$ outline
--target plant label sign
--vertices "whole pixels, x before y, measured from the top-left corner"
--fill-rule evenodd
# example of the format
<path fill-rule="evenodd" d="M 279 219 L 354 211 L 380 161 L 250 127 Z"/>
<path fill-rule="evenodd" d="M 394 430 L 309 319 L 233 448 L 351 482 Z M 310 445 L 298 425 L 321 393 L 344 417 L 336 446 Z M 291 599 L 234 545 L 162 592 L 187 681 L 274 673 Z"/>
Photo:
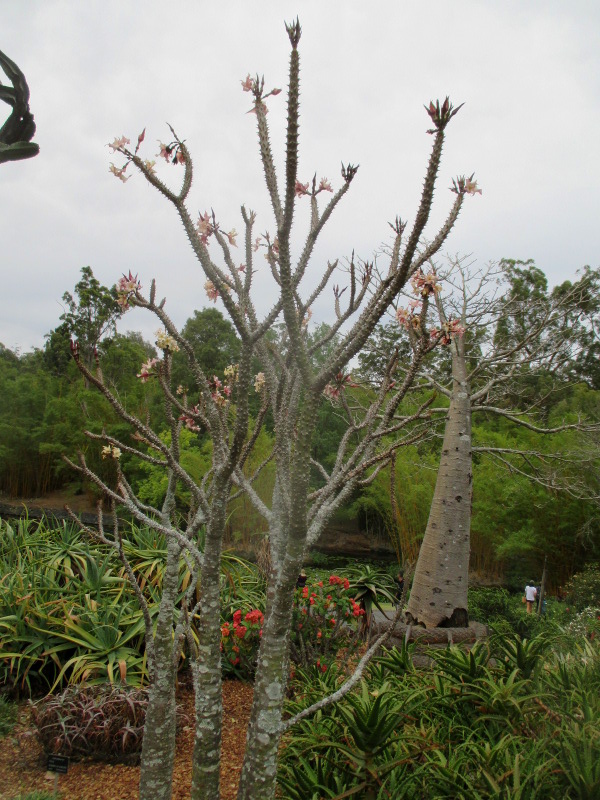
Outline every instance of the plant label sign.
<path fill-rule="evenodd" d="M 65 774 L 68 772 L 69 762 L 69 758 L 65 756 L 55 755 L 49 755 L 47 762 L 47 771 L 59 774 Z"/>

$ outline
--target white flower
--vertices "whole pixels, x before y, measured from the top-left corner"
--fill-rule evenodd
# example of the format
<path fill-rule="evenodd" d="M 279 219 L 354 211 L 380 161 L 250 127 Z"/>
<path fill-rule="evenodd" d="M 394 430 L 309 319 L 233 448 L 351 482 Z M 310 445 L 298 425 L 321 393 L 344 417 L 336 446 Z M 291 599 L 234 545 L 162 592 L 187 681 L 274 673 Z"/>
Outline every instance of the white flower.
<path fill-rule="evenodd" d="M 124 136 L 116 137 L 112 143 L 108 145 L 112 150 L 114 152 L 123 148 L 126 144 L 130 144 L 130 140 Z"/>
<path fill-rule="evenodd" d="M 102 459 L 111 458 L 118 460 L 121 455 L 121 451 L 118 447 L 108 444 L 110 445 L 103 446 L 101 453 Z"/>
<path fill-rule="evenodd" d="M 163 329 L 156 330 L 157 339 L 156 344 L 158 348 L 164 351 L 171 352 L 179 351 L 179 346 L 174 338 Z"/>
<path fill-rule="evenodd" d="M 477 187 L 477 181 L 473 181 L 469 178 L 465 183 L 464 191 L 469 194 L 474 195 L 478 193 L 481 195 L 483 191 Z"/>

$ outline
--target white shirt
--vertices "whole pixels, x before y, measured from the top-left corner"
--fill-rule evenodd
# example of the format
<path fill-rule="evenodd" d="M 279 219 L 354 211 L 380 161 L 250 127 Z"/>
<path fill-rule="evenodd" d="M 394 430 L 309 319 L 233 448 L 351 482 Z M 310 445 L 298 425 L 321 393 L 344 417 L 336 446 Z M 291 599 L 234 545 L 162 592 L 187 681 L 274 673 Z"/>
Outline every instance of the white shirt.
<path fill-rule="evenodd" d="M 536 598 L 537 594 L 537 590 L 535 586 L 531 586 L 527 585 L 525 588 L 525 593 L 526 601 L 533 602 Z"/>

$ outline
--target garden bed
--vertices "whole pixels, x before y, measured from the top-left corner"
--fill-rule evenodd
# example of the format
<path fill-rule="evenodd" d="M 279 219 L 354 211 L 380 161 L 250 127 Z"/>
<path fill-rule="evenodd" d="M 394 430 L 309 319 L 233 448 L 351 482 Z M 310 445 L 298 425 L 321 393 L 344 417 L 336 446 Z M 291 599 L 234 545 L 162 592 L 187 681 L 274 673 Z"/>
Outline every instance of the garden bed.
<path fill-rule="evenodd" d="M 46 772 L 46 758 L 34 732 L 28 703 L 20 705 L 19 720 L 13 731 L 0 741 L 0 799 L 9 800 L 21 793 L 36 791 L 52 791 L 55 776 Z M 139 767 L 103 764 L 87 760 L 70 764 L 68 774 L 59 776 L 59 800 L 133 800 L 138 798 Z M 252 697 L 252 688 L 250 684 L 237 681 L 225 681 L 223 685 L 224 716 L 223 727 L 223 754 L 221 764 L 221 800 L 235 799 L 245 745 L 246 730 Z M 179 706 L 187 719 L 177 741 L 173 800 L 183 800 L 190 797 L 191 771 L 191 759 L 194 737 L 194 699 L 191 687 L 182 687 L 179 693 Z"/>

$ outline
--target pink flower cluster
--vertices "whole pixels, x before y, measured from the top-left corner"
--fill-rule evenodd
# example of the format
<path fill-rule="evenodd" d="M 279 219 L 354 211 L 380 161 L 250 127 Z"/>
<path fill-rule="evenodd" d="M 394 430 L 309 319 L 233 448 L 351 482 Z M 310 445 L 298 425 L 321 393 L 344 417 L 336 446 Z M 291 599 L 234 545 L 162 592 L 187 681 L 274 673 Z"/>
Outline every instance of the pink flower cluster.
<path fill-rule="evenodd" d="M 422 305 L 420 301 L 416 300 L 410 300 L 407 308 L 399 307 L 396 312 L 396 318 L 399 325 L 407 329 L 418 329 L 421 323 L 421 319 L 420 314 Z"/>
<path fill-rule="evenodd" d="M 266 105 L 264 105 L 263 101 L 270 96 L 275 96 L 281 93 L 281 89 L 277 88 L 273 89 L 266 94 L 263 94 L 263 87 L 264 81 L 259 81 L 256 79 L 251 78 L 249 73 L 246 78 L 240 81 L 244 92 L 253 92 L 255 99 L 255 106 L 247 113 L 257 113 L 257 106 L 261 105 L 265 114 L 268 113 L 268 109 Z"/>
<path fill-rule="evenodd" d="M 210 237 L 218 230 L 221 232 L 218 224 L 209 215 L 205 210 L 205 214 L 200 214 L 196 227 L 203 244 L 208 245 Z M 228 240 L 230 245 L 237 247 L 236 238 L 238 234 L 235 228 L 223 234 Z M 214 299 L 216 300 L 218 293 Z M 207 283 L 211 283 L 209 280 Z"/>
<path fill-rule="evenodd" d="M 134 277 L 130 270 L 127 276 L 124 275 L 119 281 L 117 285 L 117 302 L 124 311 L 130 309 L 130 301 L 134 296 L 142 287 L 141 283 L 138 280 L 137 273 Z"/>
<path fill-rule="evenodd" d="M 309 182 L 303 184 L 298 180 L 296 180 L 295 187 L 295 191 L 296 197 L 301 197 L 307 195 L 311 195 L 315 196 L 319 193 L 323 191 L 333 192 L 333 188 L 327 178 L 323 177 L 320 181 L 318 188 L 315 188 L 315 184 L 313 182 L 313 190 L 309 190 Z"/>
<path fill-rule="evenodd" d="M 482 190 L 478 188 L 477 181 L 473 181 L 474 175 L 473 173 L 470 177 L 460 176 L 457 178 L 452 180 L 453 186 L 451 187 L 451 191 L 458 195 L 471 194 L 469 195 L 482 194 Z"/>
<path fill-rule="evenodd" d="M 124 183 L 132 176 L 128 175 L 125 175 L 126 170 L 128 165 L 128 163 L 124 165 L 124 166 L 120 168 L 116 167 L 112 162 L 109 167 L 109 171 L 118 178 Z"/>
<path fill-rule="evenodd" d="M 211 395 L 214 402 L 219 406 L 224 406 L 228 403 L 232 393 L 232 387 L 226 383 L 224 386 L 223 382 L 214 374 L 212 380 L 210 381 Z"/>
<path fill-rule="evenodd" d="M 323 390 L 325 396 L 332 401 L 335 401 L 339 399 L 341 392 L 350 387 L 357 387 L 358 384 L 352 382 L 352 376 L 350 373 L 346 374 L 338 371 L 333 383 L 328 383 Z"/>
<path fill-rule="evenodd" d="M 452 339 L 458 336 L 462 336 L 465 332 L 466 329 L 461 325 L 459 319 L 451 319 L 442 325 L 441 329 L 435 328 L 431 330 L 430 335 L 432 339 L 436 339 L 441 333 L 440 344 L 443 345 L 449 345 Z"/>
<path fill-rule="evenodd" d="M 156 157 L 164 158 L 167 163 L 178 164 L 185 164 L 185 159 L 179 144 L 176 142 L 166 145 L 159 141 L 159 146 L 160 150 Z"/>
<path fill-rule="evenodd" d="M 146 383 L 150 378 L 156 374 L 154 368 L 159 362 L 159 358 L 152 358 L 142 364 L 140 371 L 137 375 L 138 378 L 140 378 L 142 383 Z"/>
<path fill-rule="evenodd" d="M 415 293 L 425 297 L 438 293 L 441 289 L 437 275 L 433 269 L 426 274 L 420 269 L 416 271 L 411 280 L 411 284 Z"/>
<path fill-rule="evenodd" d="M 124 183 L 132 176 L 124 175 L 131 160 L 131 155 L 126 149 L 126 145 L 130 145 L 130 139 L 124 136 L 114 138 L 113 142 L 108 145 L 111 149 L 113 153 L 119 152 L 126 156 L 128 160 L 123 167 L 116 167 L 112 162 L 109 167 L 109 171 Z M 144 140 L 145 136 L 145 128 L 138 137 L 137 144 L 133 155 L 137 155 L 141 144 Z M 154 172 L 153 168 L 154 162 L 150 162 L 146 161 L 145 164 L 147 169 L 152 173 Z"/>
<path fill-rule="evenodd" d="M 182 421 L 187 429 L 194 432 L 199 432 L 201 429 L 196 420 L 191 414 L 200 415 L 200 405 L 196 405 L 190 409 L 190 414 L 182 414 L 179 418 L 180 421 Z"/>

